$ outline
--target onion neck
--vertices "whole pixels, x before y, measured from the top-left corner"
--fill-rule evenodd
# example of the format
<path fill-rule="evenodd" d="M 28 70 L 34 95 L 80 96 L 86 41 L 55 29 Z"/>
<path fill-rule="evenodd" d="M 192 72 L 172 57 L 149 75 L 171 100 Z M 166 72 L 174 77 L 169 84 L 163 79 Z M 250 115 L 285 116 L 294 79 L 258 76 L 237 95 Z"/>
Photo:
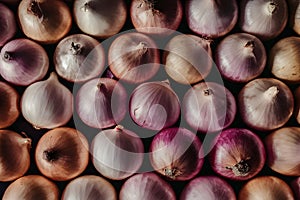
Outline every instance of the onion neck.
<path fill-rule="evenodd" d="M 214 94 L 212 93 L 214 93 L 212 89 L 208 88 L 208 89 L 203 90 L 204 96 L 210 96 Z"/>
<path fill-rule="evenodd" d="M 71 45 L 70 51 L 71 51 L 73 55 L 79 55 L 77 54 L 81 53 L 82 48 L 81 44 L 72 42 Z"/>
<path fill-rule="evenodd" d="M 147 53 L 148 49 L 147 44 L 144 42 L 140 42 L 137 46 L 137 50 L 139 55 L 141 56 Z"/>
<path fill-rule="evenodd" d="M 107 88 L 103 82 L 99 82 L 97 85 L 98 90 L 103 93 L 107 93 L 108 89 Z"/>
<path fill-rule="evenodd" d="M 231 172 L 233 172 L 235 176 L 247 176 L 249 173 L 251 169 L 251 168 L 247 161 L 251 159 L 252 158 L 246 158 L 244 161 L 243 159 L 233 166 L 227 166 L 226 169 L 229 169 L 233 171 Z"/>
<path fill-rule="evenodd" d="M 36 1 L 31 1 L 30 5 L 29 6 L 28 11 L 32 13 L 34 15 L 40 19 L 43 17 L 43 13 L 38 2 Z"/>
<path fill-rule="evenodd" d="M 118 125 L 113 129 L 117 132 L 122 132 L 124 128 L 122 125 Z"/>
<path fill-rule="evenodd" d="M 59 155 L 58 151 L 54 150 L 45 150 L 43 153 L 43 159 L 49 162 L 53 162 L 57 160 L 58 160 L 59 156 Z"/>
<path fill-rule="evenodd" d="M 254 48 L 255 48 L 255 44 L 253 40 L 249 40 L 251 41 L 246 42 L 245 46 L 244 44 L 245 49 L 249 50 L 249 51 L 253 52 Z"/>
<path fill-rule="evenodd" d="M 265 99 L 270 101 L 274 100 L 279 92 L 279 90 L 277 86 L 272 86 L 266 90 L 263 94 L 265 98 Z"/>
<path fill-rule="evenodd" d="M 13 59 L 12 52 L 5 51 L 3 55 L 3 60 L 7 62 Z"/>
<path fill-rule="evenodd" d="M 167 167 L 163 169 L 163 171 L 164 175 L 172 179 L 174 179 L 183 173 L 178 169 L 176 168 Z"/>
<path fill-rule="evenodd" d="M 267 10 L 270 15 L 274 14 L 278 8 L 278 6 L 275 2 L 272 1 L 268 2 L 267 9 Z"/>
<path fill-rule="evenodd" d="M 91 7 L 90 4 L 90 2 L 88 2 L 84 3 L 84 5 L 79 9 L 84 12 L 88 12 Z"/>

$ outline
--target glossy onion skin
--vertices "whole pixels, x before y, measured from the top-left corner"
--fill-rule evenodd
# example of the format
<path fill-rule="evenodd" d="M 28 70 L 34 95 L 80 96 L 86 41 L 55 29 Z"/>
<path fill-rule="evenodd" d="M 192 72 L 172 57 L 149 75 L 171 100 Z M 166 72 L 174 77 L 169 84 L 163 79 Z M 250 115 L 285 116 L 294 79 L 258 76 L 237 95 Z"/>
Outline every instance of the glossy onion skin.
<path fill-rule="evenodd" d="M 238 200 L 259 200 L 263 199 L 268 200 L 294 200 L 293 193 L 290 187 L 282 180 L 276 177 L 272 176 L 261 176 L 263 177 L 258 177 L 253 179 L 249 181 L 244 185 L 240 191 L 238 196 Z"/>
<path fill-rule="evenodd" d="M 196 178 L 189 182 L 185 187 L 182 192 L 180 196 L 180 200 L 197 200 L 201 199 L 206 200 L 236 200 L 236 197 L 233 188 L 224 180 L 216 176 L 202 176 L 197 178 Z"/>
<path fill-rule="evenodd" d="M 127 180 L 123 185 L 121 189 L 119 199 L 122 200 L 142 200 L 140 199 L 147 200 L 176 200 L 176 197 L 174 192 L 171 186 L 165 181 L 157 175 L 154 173 L 147 172 L 149 173 L 144 173 L 135 175 Z"/>
<path fill-rule="evenodd" d="M 300 34 L 300 1 L 298 0 L 287 0 L 289 11 L 289 25 L 299 36 Z"/>
<path fill-rule="evenodd" d="M 238 6 L 236 0 L 221 1 L 219 0 L 187 0 L 185 9 L 187 20 L 188 25 L 191 30 L 199 35 L 211 38 L 217 38 L 225 35 L 231 31 L 234 27 L 237 22 L 238 18 Z"/>
<path fill-rule="evenodd" d="M 300 159 L 299 155 L 300 143 L 300 127 L 284 127 L 277 130 L 268 135 L 265 139 L 266 149 L 268 157 L 267 163 L 270 168 L 275 171 L 284 175 L 289 176 L 300 176 Z"/>
<path fill-rule="evenodd" d="M 64 190 L 62 195 L 61 200 L 83 200 L 81 199 L 96 200 L 100 199 L 107 200 L 117 200 L 117 197 L 116 192 L 114 188 L 108 181 L 101 177 L 93 175 L 85 175 L 74 179 L 70 182 L 68 184 Z"/>
<path fill-rule="evenodd" d="M 265 48 L 262 42 L 256 37 L 252 35 L 245 33 L 236 33 L 226 36 L 220 43 L 217 48 L 215 55 L 215 61 L 218 68 L 223 77 L 230 81 L 237 82 L 247 82 L 259 76 L 263 71 L 265 67 L 267 58 Z"/>
<path fill-rule="evenodd" d="M 195 85 L 188 90 L 183 99 L 182 108 L 183 106 L 183 113 L 184 117 L 187 122 L 192 128 L 197 130 L 203 133 L 212 132 L 218 131 L 227 127 L 232 123 L 235 117 L 236 111 L 236 103 L 234 97 L 228 89 L 221 85 L 217 83 L 211 82 L 202 82 Z"/>
<path fill-rule="evenodd" d="M 214 145 L 212 150 L 210 153 L 209 158 L 212 169 L 218 174 L 229 179 L 238 181 L 247 180 L 253 177 L 259 173 L 262 169 L 265 163 L 266 157 L 265 149 L 263 144 L 259 137 L 249 130 L 241 128 L 232 128 L 223 131 L 218 135 L 213 144 Z"/>
<path fill-rule="evenodd" d="M 270 78 L 260 78 L 252 81 L 246 84 L 240 92 L 238 96 L 239 109 L 241 116 L 242 120 L 250 127 L 255 129 L 264 131 L 273 130 L 282 126 L 287 122 L 293 113 L 294 105 L 293 95 L 288 86 L 282 82 L 276 79 Z"/>
<path fill-rule="evenodd" d="M 300 177 L 298 177 L 292 181 L 291 186 L 295 195 L 296 200 L 297 199 L 300 199 Z"/>
<path fill-rule="evenodd" d="M 2 46 L 15 35 L 17 29 L 16 24 L 14 13 L 5 5 L 1 3 L 0 4 L 0 47 Z"/>

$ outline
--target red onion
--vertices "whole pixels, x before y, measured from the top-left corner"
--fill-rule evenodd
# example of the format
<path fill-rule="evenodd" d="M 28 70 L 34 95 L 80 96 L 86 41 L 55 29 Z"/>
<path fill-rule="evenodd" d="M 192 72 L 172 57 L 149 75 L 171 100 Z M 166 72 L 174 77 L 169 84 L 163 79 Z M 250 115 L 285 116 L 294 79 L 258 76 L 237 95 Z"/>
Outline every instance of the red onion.
<path fill-rule="evenodd" d="M 196 135 L 190 131 L 184 128 L 168 128 L 163 130 L 156 134 L 151 144 L 150 149 L 150 158 L 151 164 L 156 171 L 161 174 L 173 180 L 177 180 L 182 181 L 189 180 L 198 174 L 202 167 L 204 161 L 203 157 L 202 145 L 200 141 Z"/>
<path fill-rule="evenodd" d="M 1 3 L 0 4 L 0 47 L 2 46 L 15 35 L 16 31 L 16 23 L 14 13 L 5 5 Z"/>
<path fill-rule="evenodd" d="M 299 35 L 300 35 L 300 1 L 298 0 L 287 0 L 289 11 L 289 24 L 292 29 Z"/>
<path fill-rule="evenodd" d="M 169 127 L 176 123 L 180 115 L 180 107 L 179 100 L 175 92 L 171 89 L 170 85 L 171 84 L 167 81 L 155 82 L 149 82 L 141 84 L 132 92 L 130 99 L 129 106 L 129 110 L 131 118 L 133 119 L 135 123 L 144 128 L 155 130 L 160 130 L 163 128 Z"/>
<path fill-rule="evenodd" d="M 238 8 L 236 0 L 229 0 L 225 1 L 215 0 L 187 0 L 185 9 L 187 18 L 187 22 L 190 29 L 196 33 L 201 35 L 207 37 L 215 38 L 223 36 L 230 32 L 234 27 L 237 21 L 238 17 Z"/>
<path fill-rule="evenodd" d="M 125 23 L 127 14 L 126 3 L 122 0 L 75 0 L 74 3 L 74 9 L 73 7 L 74 17 L 77 25 L 81 30 L 81 31 L 87 34 L 97 37 L 103 38 L 107 38 L 116 34 L 119 32 Z"/>
<path fill-rule="evenodd" d="M 140 83 L 150 79 L 156 74 L 159 69 L 159 64 L 160 60 L 159 55 L 159 51 L 154 41 L 149 37 L 143 34 L 139 33 L 128 33 L 121 35 L 114 40 L 109 49 L 108 56 L 108 61 L 111 70 L 116 77 L 124 81 L 132 83 Z"/>
<path fill-rule="evenodd" d="M 165 69 L 167 73 L 171 78 L 180 83 L 185 84 L 193 84 L 202 80 L 207 77 L 212 67 L 212 60 L 211 58 L 212 54 L 210 45 L 211 41 L 192 35 L 185 35 L 181 34 L 183 35 L 178 35 L 172 38 L 164 49 L 163 61 L 165 65 Z"/>
<path fill-rule="evenodd" d="M 265 162 L 266 157 L 265 152 L 264 146 L 262 142 L 259 137 L 249 130 L 240 128 L 232 128 L 223 131 L 216 139 L 212 150 L 210 153 L 210 163 L 213 170 L 218 174 L 224 177 L 234 180 L 247 180 L 253 177 L 261 171 Z"/>
<path fill-rule="evenodd" d="M 296 178 L 296 179 L 292 181 L 291 186 L 294 192 L 295 196 L 296 199 L 300 199 L 300 177 Z"/>
<path fill-rule="evenodd" d="M 8 81 L 16 85 L 20 85 L 25 86 L 29 85 L 32 83 L 42 79 L 46 74 L 48 70 L 49 66 L 49 61 L 48 56 L 46 52 L 43 47 L 36 43 L 30 40 L 26 39 L 18 39 L 8 42 L 1 50 L 0 69 L 0 73 L 3 78 Z"/>
<path fill-rule="evenodd" d="M 152 0 L 133 0 L 131 3 L 130 14 L 132 22 L 137 31 L 148 34 L 167 35 L 171 34 L 175 30 L 179 27 L 183 14 L 183 9 L 180 0 L 166 0 L 162 1 Z"/>
<path fill-rule="evenodd" d="M 285 127 L 275 131 L 269 135 L 265 139 L 266 149 L 268 157 L 268 166 L 273 170 L 284 175 L 293 176 L 300 176 L 300 159 L 299 155 L 300 143 L 300 127 Z"/>
<path fill-rule="evenodd" d="M 184 97 L 183 102 L 183 113 L 184 117 L 187 122 L 191 127 L 204 133 L 218 131 L 227 127 L 232 123 L 235 117 L 236 111 L 236 103 L 234 97 L 228 89 L 221 85 L 213 82 L 202 82 L 195 85 L 188 90 Z"/>
<path fill-rule="evenodd" d="M 93 163 L 98 172 L 99 172 L 104 176 L 111 179 L 116 180 L 121 180 L 126 178 L 132 175 L 137 172 L 141 165 L 143 161 L 144 153 L 144 147 L 142 141 L 134 132 L 130 131 L 119 125 L 118 125 L 113 129 L 109 129 L 101 131 L 100 133 L 96 135 L 92 142 L 91 148 L 91 152 L 93 157 Z"/>
<path fill-rule="evenodd" d="M 105 56 L 104 50 L 101 44 L 95 39 L 89 36 L 82 34 L 76 34 L 66 37 L 60 41 L 56 48 L 54 55 L 54 63 L 56 71 L 60 76 L 69 81 L 76 82 L 86 81 L 99 75 L 104 71 Z"/>
<path fill-rule="evenodd" d="M 250 127 L 259 130 L 272 130 L 278 128 L 282 126 L 288 121 L 292 114 L 294 105 L 293 95 L 287 85 L 280 81 L 276 79 L 270 78 L 259 78 L 261 79 L 256 79 L 246 84 L 240 92 L 238 97 L 239 107 L 240 113 L 243 121 Z"/>
<path fill-rule="evenodd" d="M 216 176 L 204 176 L 194 179 L 187 184 L 181 194 L 180 199 L 181 200 L 197 200 L 201 199 L 210 200 L 236 200 L 236 197 L 234 191 L 230 185 L 227 182 L 220 178 Z"/>
<path fill-rule="evenodd" d="M 240 5 L 240 12 L 239 25 L 242 31 L 252 34 L 258 37 L 263 40 L 267 40 L 272 39 L 278 36 L 282 32 L 285 27 L 287 23 L 288 17 L 288 10 L 286 0 L 255 0 L 257 1 L 249 0 L 241 0 Z"/>
<path fill-rule="evenodd" d="M 127 180 L 123 185 L 121 189 L 119 199 L 122 200 L 142 200 L 140 199 L 147 200 L 176 200 L 176 197 L 174 192 L 171 186 L 157 175 L 153 173 L 142 173 L 144 174 L 139 174 L 135 175 Z"/>
<path fill-rule="evenodd" d="M 264 70 L 267 58 L 266 51 L 262 42 L 256 37 L 252 35 L 244 33 L 237 33 L 235 34 L 231 34 L 221 41 L 217 48 L 215 56 L 215 61 L 219 70 L 223 77 L 231 81 L 236 82 L 247 82 L 259 76 Z"/>
<path fill-rule="evenodd" d="M 294 94 L 295 98 L 294 100 L 295 102 L 295 109 L 294 109 L 296 120 L 298 123 L 299 125 L 300 123 L 300 86 L 298 86 L 295 90 Z"/>

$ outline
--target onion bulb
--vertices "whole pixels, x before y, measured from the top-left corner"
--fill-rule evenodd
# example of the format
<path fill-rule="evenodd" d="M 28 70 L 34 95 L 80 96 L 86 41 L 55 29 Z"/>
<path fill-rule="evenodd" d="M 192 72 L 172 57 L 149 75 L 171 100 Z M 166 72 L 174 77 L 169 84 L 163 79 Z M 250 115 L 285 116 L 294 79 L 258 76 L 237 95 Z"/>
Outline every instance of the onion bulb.
<path fill-rule="evenodd" d="M 16 24 L 14 13 L 5 5 L 2 3 L 0 3 L 0 47 L 2 46 L 15 35 L 17 29 Z"/>
<path fill-rule="evenodd" d="M 300 199 L 300 177 L 298 177 L 292 181 L 291 186 L 294 192 L 295 196 L 296 199 Z"/>
<path fill-rule="evenodd" d="M 298 123 L 299 125 L 300 123 L 300 86 L 298 86 L 295 90 L 294 94 L 295 98 L 294 101 L 295 99 L 295 111 L 294 109 L 295 113 L 294 111 L 296 119 L 296 120 Z"/>
<path fill-rule="evenodd" d="M 287 0 L 289 11 L 289 24 L 292 29 L 299 35 L 300 35 L 300 1 L 298 0 Z"/>

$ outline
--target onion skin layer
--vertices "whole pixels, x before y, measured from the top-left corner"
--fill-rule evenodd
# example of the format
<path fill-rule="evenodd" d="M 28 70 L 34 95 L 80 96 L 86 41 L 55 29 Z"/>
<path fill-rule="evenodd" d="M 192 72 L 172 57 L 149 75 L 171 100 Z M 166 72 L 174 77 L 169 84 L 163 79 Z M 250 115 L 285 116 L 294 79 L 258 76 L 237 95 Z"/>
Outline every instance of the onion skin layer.
<path fill-rule="evenodd" d="M 16 34 L 17 28 L 15 17 L 13 12 L 5 5 L 1 3 L 0 4 L 0 47 L 2 46 Z M 9 0 L 11 1 L 13 0 Z"/>

